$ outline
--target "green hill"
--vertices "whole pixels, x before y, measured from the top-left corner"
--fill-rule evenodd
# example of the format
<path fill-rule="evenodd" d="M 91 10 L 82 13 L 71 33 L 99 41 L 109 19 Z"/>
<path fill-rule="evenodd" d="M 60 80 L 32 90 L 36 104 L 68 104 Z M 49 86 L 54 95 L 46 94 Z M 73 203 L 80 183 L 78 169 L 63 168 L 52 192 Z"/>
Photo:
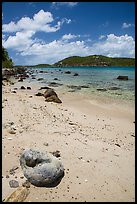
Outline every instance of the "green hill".
<path fill-rule="evenodd" d="M 12 68 L 13 66 L 13 62 L 11 58 L 10 58 L 8 53 L 6 49 L 2 46 L 2 68 Z"/>
<path fill-rule="evenodd" d="M 77 56 L 69 57 L 57 62 L 58 63 L 53 64 L 53 66 L 61 67 L 65 67 L 82 66 L 135 66 L 135 59 L 133 58 L 116 58 L 108 57 L 100 55 L 93 55 L 91 56 L 81 57 Z"/>

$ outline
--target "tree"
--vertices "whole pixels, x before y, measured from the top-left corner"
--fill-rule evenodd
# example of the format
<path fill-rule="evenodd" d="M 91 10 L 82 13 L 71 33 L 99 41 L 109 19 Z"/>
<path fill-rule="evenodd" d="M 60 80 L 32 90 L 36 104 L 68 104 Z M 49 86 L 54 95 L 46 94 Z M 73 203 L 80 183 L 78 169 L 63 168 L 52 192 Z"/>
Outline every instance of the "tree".
<path fill-rule="evenodd" d="M 12 68 L 13 66 L 13 62 L 11 58 L 10 58 L 6 49 L 2 46 L 2 67 L 5 68 Z"/>

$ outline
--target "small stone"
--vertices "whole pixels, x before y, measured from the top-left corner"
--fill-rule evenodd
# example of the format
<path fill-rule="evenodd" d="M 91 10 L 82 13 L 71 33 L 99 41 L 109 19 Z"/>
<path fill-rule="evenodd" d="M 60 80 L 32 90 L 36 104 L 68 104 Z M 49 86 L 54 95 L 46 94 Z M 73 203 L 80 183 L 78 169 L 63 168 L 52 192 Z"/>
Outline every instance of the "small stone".
<path fill-rule="evenodd" d="M 11 140 L 14 139 L 10 137 L 6 139 Z"/>
<path fill-rule="evenodd" d="M 49 146 L 49 144 L 47 143 L 43 143 L 44 146 Z"/>
<path fill-rule="evenodd" d="M 10 180 L 12 181 L 9 181 L 9 184 L 11 188 L 15 188 L 19 187 L 19 185 L 18 181 L 14 180 Z"/>
<path fill-rule="evenodd" d="M 16 134 L 16 131 L 12 129 L 8 129 L 8 133 L 12 134 Z"/>
<path fill-rule="evenodd" d="M 27 179 L 22 185 L 23 187 L 30 188 L 30 183 Z"/>
<path fill-rule="evenodd" d="M 20 89 L 25 89 L 24 85 L 23 87 L 22 85 Z"/>
<path fill-rule="evenodd" d="M 60 151 L 58 150 L 57 150 L 53 152 L 52 151 L 53 156 L 58 157 L 62 156 L 60 155 Z"/>

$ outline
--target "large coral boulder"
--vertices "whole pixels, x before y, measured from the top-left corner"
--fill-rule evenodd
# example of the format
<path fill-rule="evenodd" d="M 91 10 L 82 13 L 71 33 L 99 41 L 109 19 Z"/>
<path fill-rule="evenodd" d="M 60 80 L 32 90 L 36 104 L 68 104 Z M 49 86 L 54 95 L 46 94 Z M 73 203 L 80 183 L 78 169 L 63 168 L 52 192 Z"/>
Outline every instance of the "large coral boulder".
<path fill-rule="evenodd" d="M 20 164 L 22 168 L 24 175 L 28 180 L 30 183 L 36 186 L 47 187 L 53 187 L 59 184 L 61 180 L 64 175 L 64 168 L 60 160 L 51 154 L 49 153 L 42 153 L 38 151 L 35 151 L 31 149 L 24 151 L 20 158 Z"/>

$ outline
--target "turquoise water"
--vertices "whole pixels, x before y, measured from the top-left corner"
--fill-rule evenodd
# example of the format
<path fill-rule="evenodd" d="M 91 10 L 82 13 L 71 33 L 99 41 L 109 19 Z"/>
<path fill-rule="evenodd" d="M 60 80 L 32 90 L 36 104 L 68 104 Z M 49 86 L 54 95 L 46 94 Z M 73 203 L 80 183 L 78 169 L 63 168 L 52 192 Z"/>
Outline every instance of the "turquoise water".
<path fill-rule="evenodd" d="M 135 67 L 71 67 L 67 68 L 63 67 L 65 68 L 45 68 L 33 69 L 34 71 L 34 75 L 36 75 L 36 79 L 41 78 L 43 78 L 43 80 L 38 82 L 43 85 L 44 82 L 44 86 L 49 84 L 50 82 L 54 82 L 59 83 L 64 85 L 61 86 L 68 88 L 68 91 L 72 91 L 84 93 L 88 94 L 92 93 L 99 95 L 126 100 L 134 101 L 135 99 Z M 125 80 L 119 80 L 116 78 L 120 75 L 124 75 L 128 76 L 129 80 L 123 81 Z M 76 86 L 80 86 L 82 85 L 90 87 L 88 88 L 67 87 L 71 85 Z M 65 74 L 66 70 L 72 72 L 69 74 Z M 49 73 L 40 73 L 41 69 L 42 71 L 46 71 Z M 58 78 L 59 80 L 54 81 L 54 78 Z M 78 76 L 74 76 L 75 73 L 78 73 Z"/>

